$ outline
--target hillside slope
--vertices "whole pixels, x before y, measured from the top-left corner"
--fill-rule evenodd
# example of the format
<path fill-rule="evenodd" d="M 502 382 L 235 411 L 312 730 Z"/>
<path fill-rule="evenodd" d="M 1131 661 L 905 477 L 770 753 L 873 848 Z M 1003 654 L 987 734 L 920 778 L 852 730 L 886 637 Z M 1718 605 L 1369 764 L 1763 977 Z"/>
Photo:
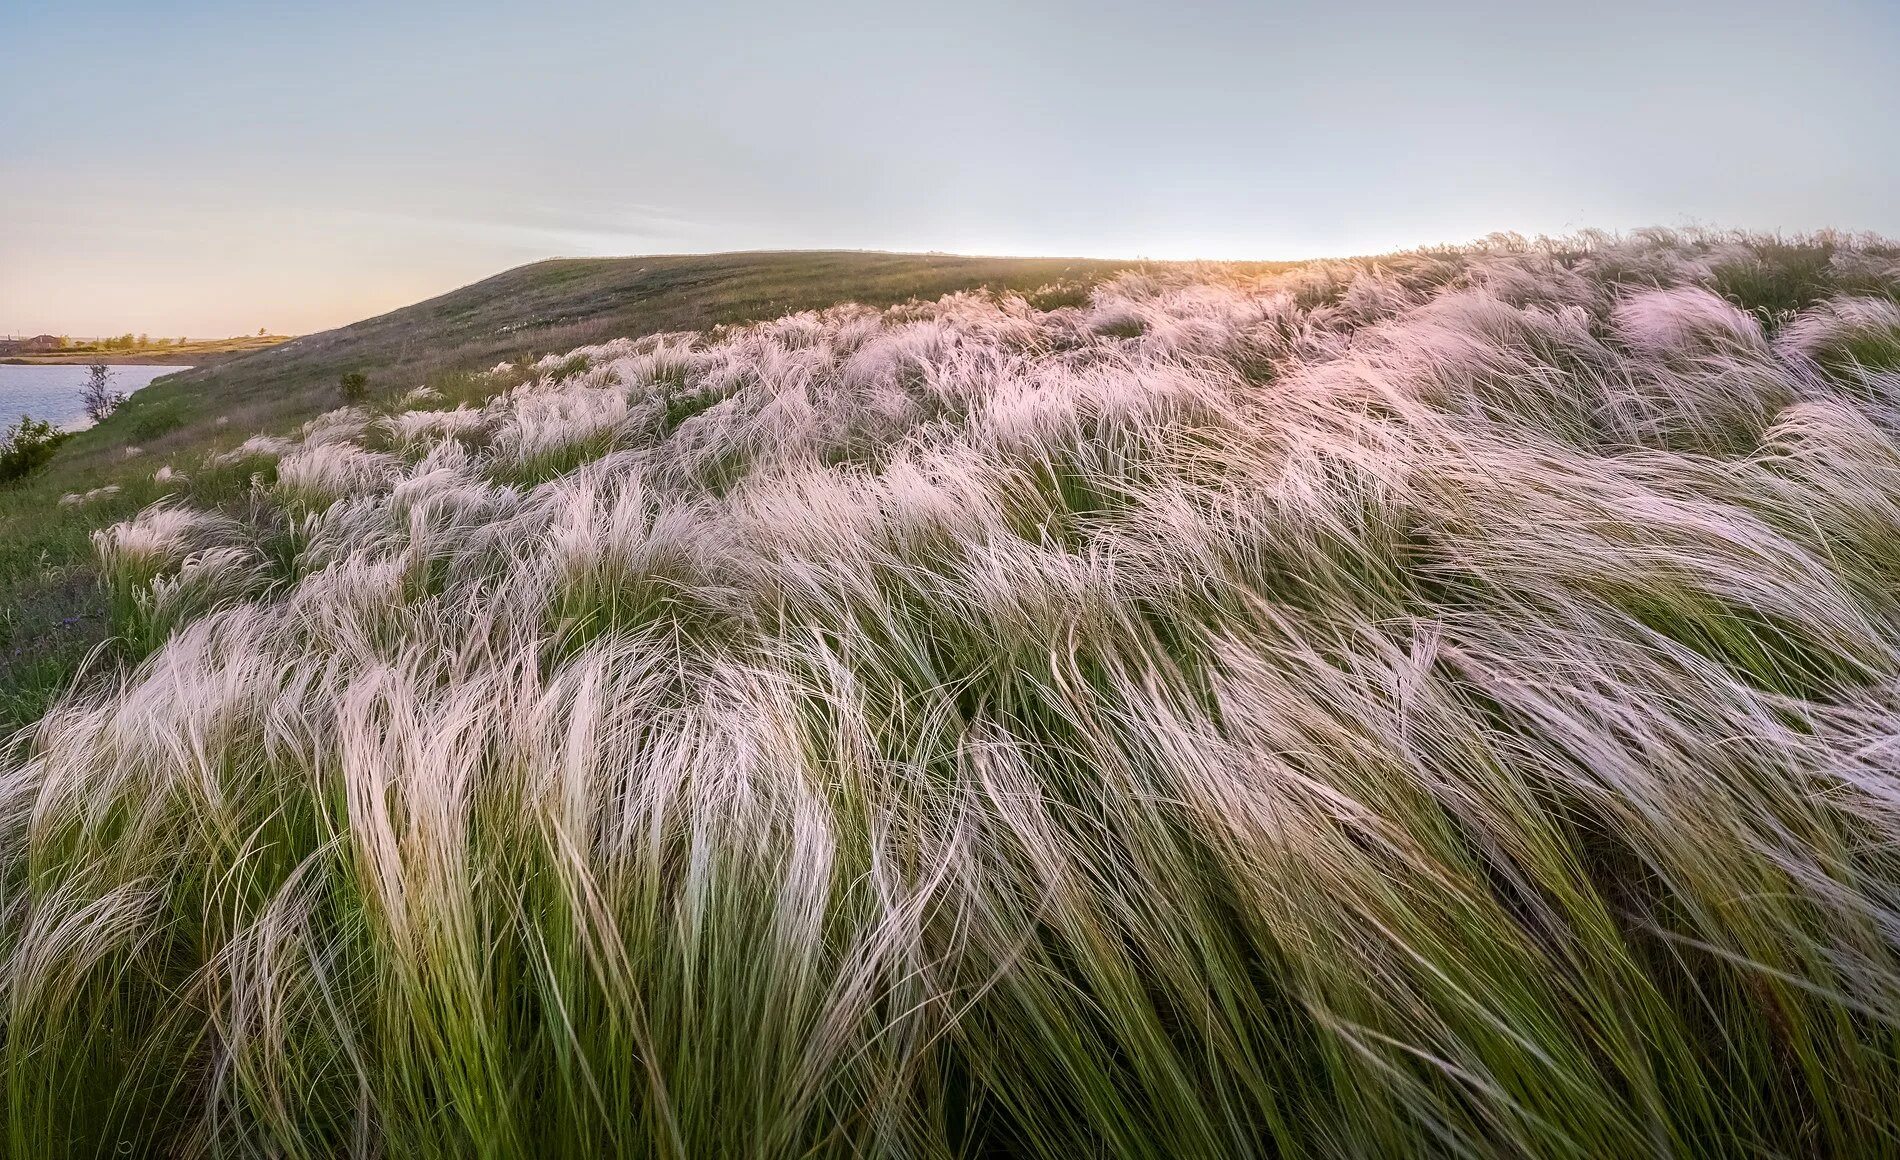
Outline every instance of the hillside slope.
<path fill-rule="evenodd" d="M 1029 292 L 1050 284 L 1087 285 L 1136 263 L 1077 259 L 1024 259 L 845 251 L 811 251 L 548 260 L 510 270 L 432 299 L 357 323 L 293 340 L 271 349 L 168 380 L 146 401 L 153 406 L 184 398 L 226 416 L 233 426 L 250 429 L 303 419 L 334 404 L 336 381 L 346 370 L 366 373 L 373 389 L 407 390 L 444 371 L 484 368 L 498 361 L 661 331 L 711 328 L 849 301 L 879 306 L 979 287 Z"/>
<path fill-rule="evenodd" d="M 1263 277 L 1212 270 L 1131 272 L 1056 310 L 1005 295 L 792 315 L 719 333 L 613 341 L 480 376 L 487 393 L 415 392 L 180 466 L 161 501 L 98 537 L 117 628 L 144 658 L 65 698 L 0 769 L 0 1059 L 12 1154 L 816 1157 L 1886 1156 L 1900 1154 L 1900 775 L 1900 248 L 1666 237 L 1390 256 Z M 218 473 L 254 482 L 234 505 Z"/>
<path fill-rule="evenodd" d="M 109 420 L 72 438 L 45 472 L 21 486 L 0 489 L 0 734 L 31 719 L 107 633 L 102 602 L 93 585 L 88 535 L 159 494 L 151 476 L 162 463 L 189 460 L 258 432 L 285 431 L 337 404 L 337 380 L 346 370 L 366 373 L 372 397 L 389 400 L 418 385 L 460 383 L 469 372 L 509 360 L 614 338 L 751 321 L 847 301 L 884 305 L 981 287 L 1028 292 L 1051 286 L 1073 301 L 1085 296 L 1086 287 L 1134 263 L 1069 259 L 1016 259 L 856 252 L 771 252 L 554 260 L 527 265 L 391 313 L 164 378 L 141 391 Z M 238 502 L 245 482 L 236 476 L 194 481 L 213 502 Z M 59 507 L 62 495 L 93 495 L 85 504 Z M 1252 264 L 1255 271 L 1288 265 Z"/>

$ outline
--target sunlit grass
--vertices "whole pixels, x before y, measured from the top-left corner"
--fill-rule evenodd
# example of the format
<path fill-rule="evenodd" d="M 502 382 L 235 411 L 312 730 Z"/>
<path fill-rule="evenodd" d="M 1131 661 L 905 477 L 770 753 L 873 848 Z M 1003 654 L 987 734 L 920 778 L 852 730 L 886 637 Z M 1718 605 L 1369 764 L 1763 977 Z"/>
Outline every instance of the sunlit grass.
<path fill-rule="evenodd" d="M 1900 1150 L 1900 779 L 1900 419 L 1893 408 L 1895 250 L 1845 242 L 1778 282 L 1775 246 L 1664 237 L 1410 255 L 1260 277 L 1213 269 L 1131 275 L 1093 290 L 824 311 L 708 336 L 617 341 L 414 396 L 390 414 L 348 409 L 184 473 L 251 481 L 216 514 L 165 500 L 95 539 L 119 630 L 141 663 L 63 698 L 0 771 L 0 1034 L 10 1155 L 601 1156 L 1877 1155 Z M 1723 291 L 1744 284 L 1786 318 Z"/>

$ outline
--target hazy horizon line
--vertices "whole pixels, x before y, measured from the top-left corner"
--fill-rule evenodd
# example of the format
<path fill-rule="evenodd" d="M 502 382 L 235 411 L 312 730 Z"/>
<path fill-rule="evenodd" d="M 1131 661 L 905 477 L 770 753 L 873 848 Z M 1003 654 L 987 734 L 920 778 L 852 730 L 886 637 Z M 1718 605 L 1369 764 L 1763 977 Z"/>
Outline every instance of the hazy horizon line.
<path fill-rule="evenodd" d="M 1141 263 L 1163 265 L 1215 265 L 1366 261 L 1408 253 L 1479 248 L 1511 238 L 1535 248 L 1546 245 L 1613 240 L 1659 232 L 1706 240 L 1737 239 L 1772 239 L 1783 241 L 1829 237 L 1862 244 L 1900 244 L 1891 236 L 1877 229 L 1826 226 L 1807 229 L 1730 227 L 1691 222 L 1678 225 L 1653 224 L 1620 228 L 1580 227 L 1562 232 L 1498 230 L 1464 240 L 1424 242 L 1381 249 L 1304 253 L 1276 256 L 1223 256 L 1167 257 L 1119 253 L 1059 253 L 1001 249 L 929 249 L 875 246 L 752 246 L 705 250 L 660 250 L 614 254 L 554 254 L 510 265 L 387 308 L 314 329 L 268 332 L 288 339 L 336 330 L 443 297 L 525 268 L 555 262 L 591 261 L 620 262 L 646 259 L 713 258 L 753 255 L 881 254 L 912 257 Z M 116 338 L 128 334 L 153 334 L 152 328 L 135 328 L 85 336 L 58 329 L 16 329 L 0 331 L 0 342 L 52 335 L 80 342 Z M 251 337 L 257 332 L 247 327 L 230 334 L 200 336 L 198 342 Z M 155 332 L 158 338 L 174 337 L 166 332 Z"/>

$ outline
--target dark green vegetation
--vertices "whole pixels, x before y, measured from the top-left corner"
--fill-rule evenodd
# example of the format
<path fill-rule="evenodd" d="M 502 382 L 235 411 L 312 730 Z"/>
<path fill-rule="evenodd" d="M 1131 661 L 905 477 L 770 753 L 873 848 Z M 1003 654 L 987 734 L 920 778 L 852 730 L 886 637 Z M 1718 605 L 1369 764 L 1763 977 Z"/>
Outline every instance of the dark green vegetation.
<path fill-rule="evenodd" d="M 22 481 L 44 467 L 68 436 L 49 422 L 23 415 L 13 426 L 0 433 L 0 485 Z"/>

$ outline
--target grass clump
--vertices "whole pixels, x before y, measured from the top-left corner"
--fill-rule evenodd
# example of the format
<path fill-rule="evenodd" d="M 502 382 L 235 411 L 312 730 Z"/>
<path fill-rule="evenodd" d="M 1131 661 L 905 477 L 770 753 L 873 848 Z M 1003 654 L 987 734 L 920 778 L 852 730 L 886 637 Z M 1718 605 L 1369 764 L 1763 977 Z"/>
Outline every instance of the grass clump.
<path fill-rule="evenodd" d="M 0 765 L 0 1028 L 10 1153 L 455 1156 L 1878 1155 L 1900 1150 L 1900 792 L 1889 755 L 1900 720 L 1900 437 L 1864 351 L 1828 361 L 1876 323 L 1864 261 L 1773 332 L 1713 274 L 1752 242 L 1662 235 L 1544 245 L 1519 240 L 1293 272 L 1149 269 L 1047 310 L 1008 294 L 797 314 L 708 336 L 609 341 L 480 383 L 442 380 L 387 414 L 349 407 L 184 471 L 185 484 L 101 498 L 127 516 L 95 541 L 124 653 L 48 708 Z M 1845 268 L 1803 257 L 1795 281 Z"/>
<path fill-rule="evenodd" d="M 128 412 L 120 426 L 128 438 L 142 442 L 154 440 L 183 426 L 191 418 L 191 410 L 180 400 L 171 400 L 152 406 L 137 406 L 135 401 L 129 403 L 122 409 Z"/>

